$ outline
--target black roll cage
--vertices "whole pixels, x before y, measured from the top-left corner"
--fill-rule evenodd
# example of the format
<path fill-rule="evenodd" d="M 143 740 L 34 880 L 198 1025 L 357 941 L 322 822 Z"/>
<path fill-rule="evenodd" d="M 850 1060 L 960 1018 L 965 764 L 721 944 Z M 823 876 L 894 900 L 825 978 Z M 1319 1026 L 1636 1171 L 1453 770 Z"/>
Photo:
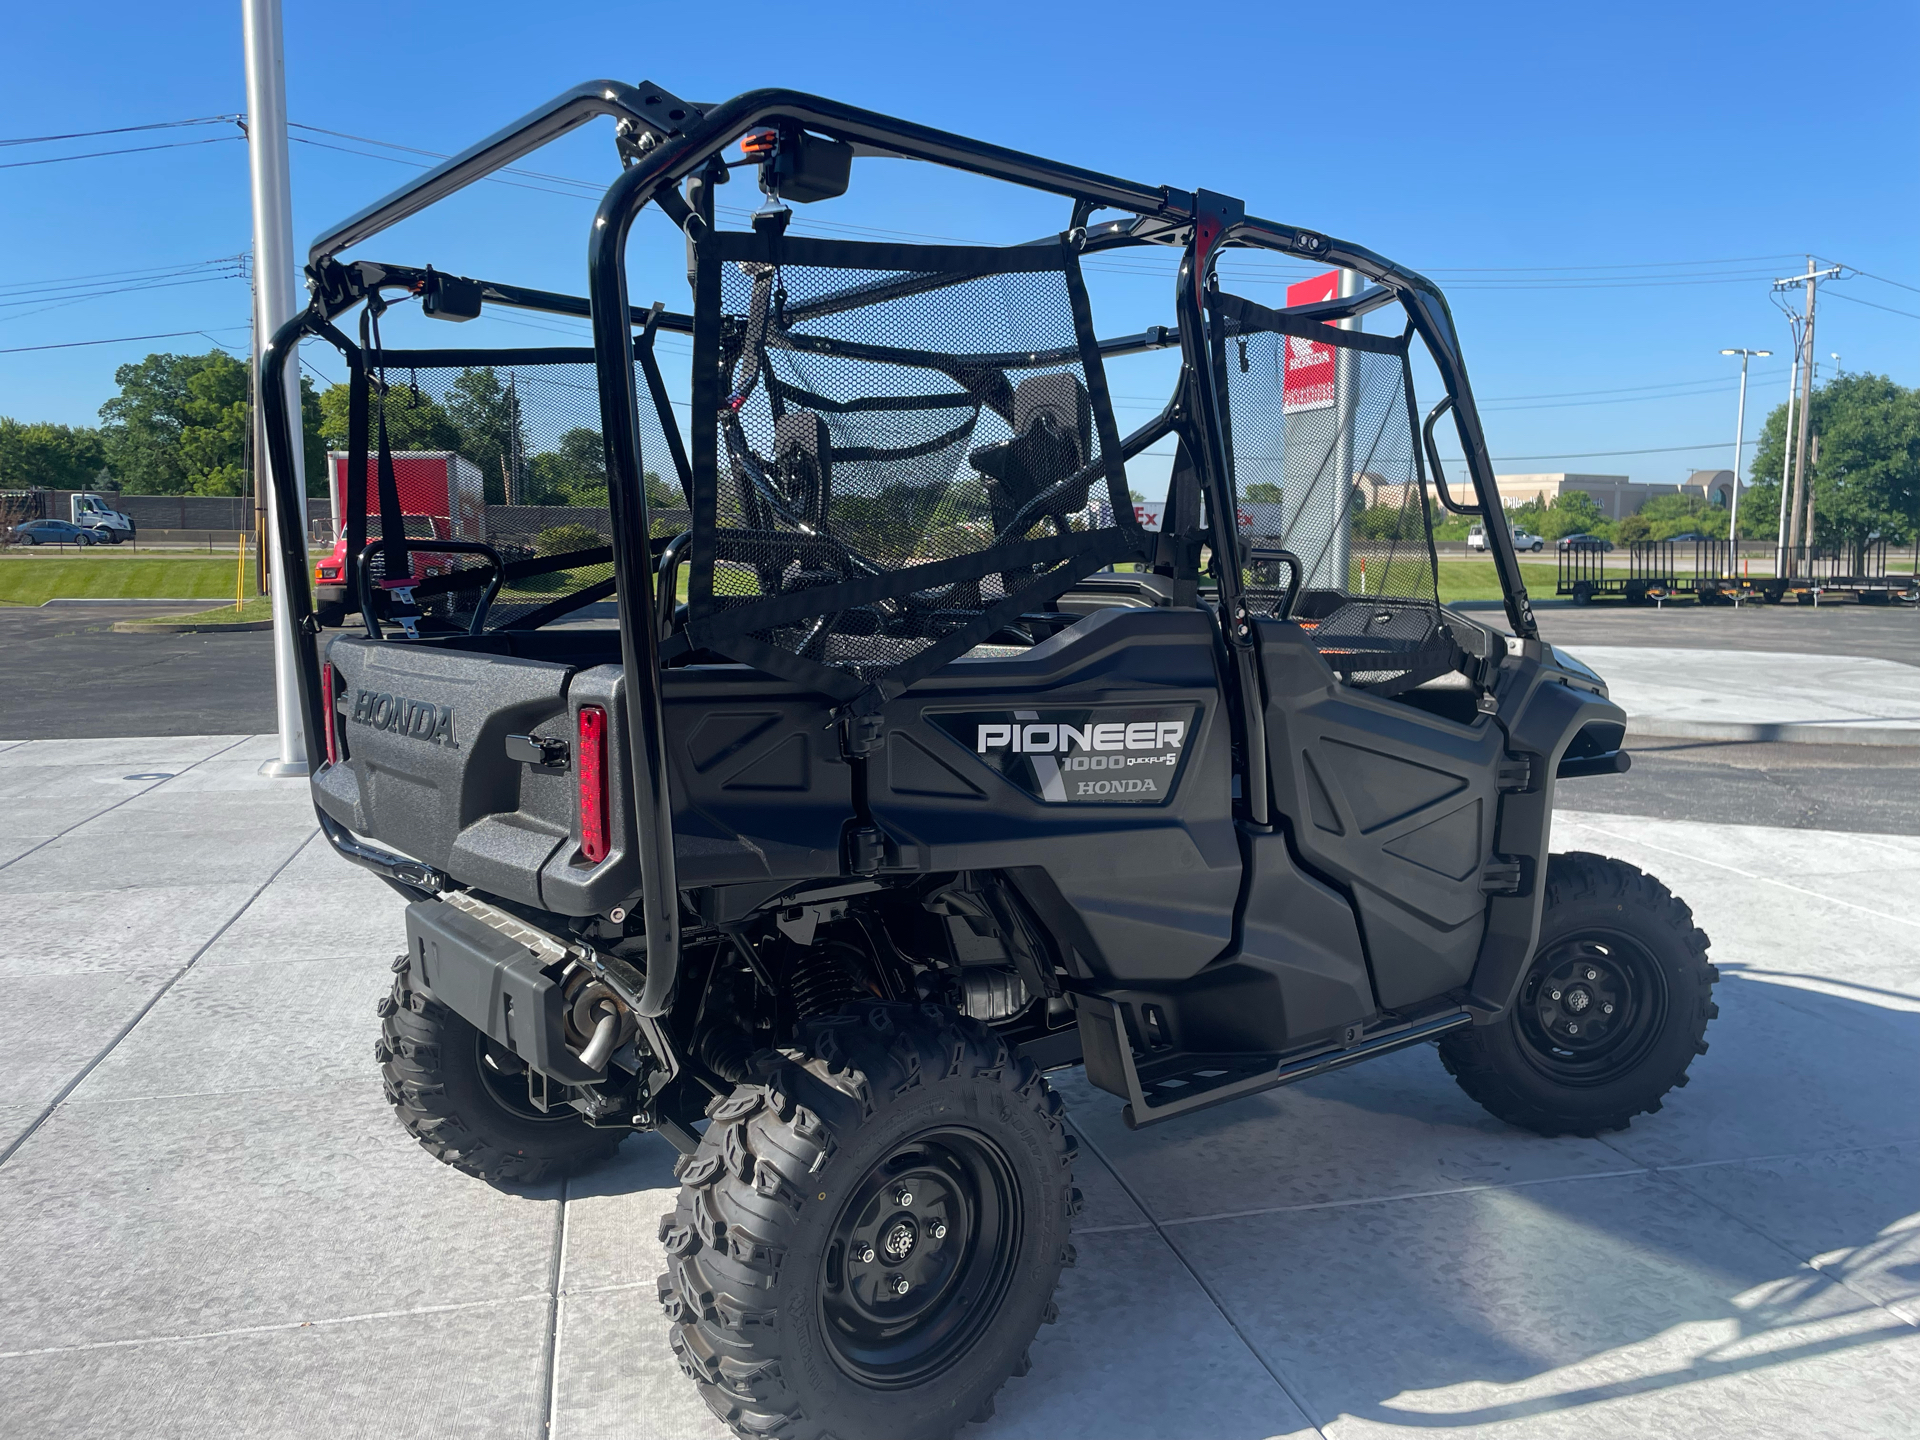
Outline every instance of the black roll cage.
<path fill-rule="evenodd" d="M 1224 441 L 1224 398 L 1207 352 L 1206 299 L 1218 253 L 1231 246 L 1265 249 L 1353 270 L 1374 283 L 1356 296 L 1289 309 L 1287 316 L 1312 324 L 1355 317 L 1397 299 L 1426 344 L 1448 393 L 1426 426 L 1452 408 L 1481 513 L 1497 514 L 1500 502 L 1449 307 L 1434 283 L 1362 247 L 1309 230 L 1247 215 L 1241 201 L 1212 192 L 1147 186 L 794 91 L 762 88 L 712 106 L 687 102 L 652 84 L 596 80 L 576 86 L 352 216 L 314 241 L 307 269 L 312 303 L 271 337 L 262 351 L 260 383 L 273 474 L 293 474 L 294 441 L 284 376 L 303 336 L 327 337 L 358 367 L 362 353 L 332 322 L 357 303 L 384 307 L 383 292 L 425 293 L 434 283 L 433 271 L 364 261 L 342 264 L 337 255 L 599 116 L 612 116 L 624 167 L 598 205 L 588 241 L 589 296 L 585 299 L 489 281 L 475 281 L 485 302 L 590 319 L 602 420 L 636 816 L 635 834 L 648 958 L 639 1009 L 649 1019 L 667 1013 L 678 977 L 682 921 L 676 876 L 651 526 L 641 464 L 639 399 L 633 383 L 635 326 L 693 333 L 693 317 L 630 305 L 624 257 L 631 224 L 651 200 L 692 235 L 710 223 L 677 190 L 749 130 L 780 122 L 851 144 L 856 154 L 921 160 L 1060 195 L 1075 202 L 1068 235 L 1086 253 L 1150 244 L 1183 247 L 1176 288 L 1176 325 L 1099 344 L 1104 355 L 1180 346 L 1184 376 L 1165 412 L 1122 442 L 1126 458 L 1176 430 L 1194 455 L 1212 526 L 1222 624 L 1234 669 L 1233 724 L 1247 765 L 1243 823 L 1260 830 L 1270 826 L 1262 702 L 1233 518 L 1238 509 Z M 308 755 L 325 753 L 316 623 L 304 565 L 302 499 L 280 484 L 274 488 L 282 567 L 303 582 L 287 586 Z M 435 869 L 365 845 L 321 810 L 319 822 L 336 849 L 418 898 L 454 885 Z M 1506 526 L 1492 525 L 1487 535 L 1515 635 L 1536 643 L 1537 630 Z M 1088 225 L 1101 208 L 1129 211 L 1132 217 Z M 1436 471 L 1443 501 L 1456 508 Z"/>

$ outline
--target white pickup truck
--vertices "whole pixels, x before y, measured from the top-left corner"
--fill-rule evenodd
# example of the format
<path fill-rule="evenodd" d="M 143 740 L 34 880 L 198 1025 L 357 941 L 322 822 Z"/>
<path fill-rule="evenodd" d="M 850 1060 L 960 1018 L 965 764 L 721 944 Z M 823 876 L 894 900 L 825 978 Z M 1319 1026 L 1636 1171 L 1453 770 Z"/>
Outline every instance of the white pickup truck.
<path fill-rule="evenodd" d="M 1544 547 L 1544 540 L 1540 537 L 1515 527 L 1511 532 L 1516 552 L 1541 552 Z M 1485 551 L 1487 546 L 1484 526 L 1476 524 L 1470 530 L 1465 544 L 1469 550 Z"/>

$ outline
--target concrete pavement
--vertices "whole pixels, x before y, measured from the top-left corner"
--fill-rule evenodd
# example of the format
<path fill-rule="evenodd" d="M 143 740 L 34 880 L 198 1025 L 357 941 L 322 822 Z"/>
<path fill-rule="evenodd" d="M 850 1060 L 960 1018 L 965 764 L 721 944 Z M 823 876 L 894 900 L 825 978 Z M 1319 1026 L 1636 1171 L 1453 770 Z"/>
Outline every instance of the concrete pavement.
<path fill-rule="evenodd" d="M 1427 1047 L 1139 1133 L 1075 1071 L 1055 1075 L 1082 1140 L 1079 1253 L 1024 1378 L 1010 1381 L 981 1437 L 1361 1437 L 1424 1429 L 1474 1437 L 1899 1436 L 1920 1431 L 1920 958 L 1910 896 L 1920 882 L 1920 839 L 1561 813 L 1554 847 L 1616 854 L 1658 874 L 1693 905 L 1724 974 L 1711 1050 L 1663 1111 L 1606 1140 L 1543 1139 L 1505 1127 L 1465 1099 Z M 397 1128 L 382 1099 L 371 1047 L 399 931 L 399 900 L 317 841 L 304 785 L 257 778 L 269 739 L 219 736 L 0 745 L 0 1080 L 0 1384 L 9 1436 L 509 1437 L 723 1436 L 670 1359 L 654 1292 L 656 1219 L 672 1199 L 671 1151 L 636 1137 L 599 1173 L 521 1194 L 498 1191 L 436 1164 Z"/>
<path fill-rule="evenodd" d="M 1637 735 L 1841 744 L 1920 745 L 1920 667 L 1876 658 L 1684 648 L 1583 645 L 1566 649 L 1605 678 L 1612 698 L 1628 712 L 1630 727 Z"/>

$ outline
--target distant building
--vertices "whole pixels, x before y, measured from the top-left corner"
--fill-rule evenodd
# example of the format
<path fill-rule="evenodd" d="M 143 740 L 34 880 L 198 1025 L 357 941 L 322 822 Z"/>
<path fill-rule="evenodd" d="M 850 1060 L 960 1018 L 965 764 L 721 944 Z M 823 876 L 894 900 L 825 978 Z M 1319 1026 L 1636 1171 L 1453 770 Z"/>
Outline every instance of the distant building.
<path fill-rule="evenodd" d="M 1716 470 L 1695 470 L 1681 488 L 1687 493 L 1698 495 L 1710 504 L 1720 508 L 1728 508 L 1731 504 L 1736 478 L 1733 470 L 1720 469 Z"/>
<path fill-rule="evenodd" d="M 1632 482 L 1627 476 L 1563 473 L 1496 475 L 1496 482 L 1503 504 L 1512 508 L 1538 499 L 1547 504 L 1564 494 L 1575 491 L 1584 492 L 1592 498 L 1606 518 L 1616 520 L 1637 512 L 1646 501 L 1657 496 L 1682 493 L 1679 485 Z"/>

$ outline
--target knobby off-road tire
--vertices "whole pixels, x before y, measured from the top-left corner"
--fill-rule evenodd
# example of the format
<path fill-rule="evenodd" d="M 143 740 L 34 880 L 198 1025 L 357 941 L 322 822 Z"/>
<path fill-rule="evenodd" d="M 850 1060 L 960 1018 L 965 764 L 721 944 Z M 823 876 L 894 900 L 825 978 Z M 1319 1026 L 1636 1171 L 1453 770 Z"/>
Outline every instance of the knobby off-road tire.
<path fill-rule="evenodd" d="M 756 1079 L 715 1104 L 698 1151 L 680 1161 L 681 1197 L 660 1224 L 669 1267 L 658 1283 L 676 1357 L 714 1412 L 741 1434 L 806 1440 L 944 1440 L 966 1422 L 991 1415 L 994 1395 L 1010 1374 L 1026 1374 L 1030 1341 L 1057 1313 L 1052 1297 L 1061 1269 L 1074 1259 L 1068 1231 L 1080 1199 L 1070 1175 L 1077 1144 L 1062 1123 L 1063 1105 L 1028 1060 L 1017 1060 L 988 1028 L 945 1007 L 864 1001 L 802 1024 L 793 1049 L 756 1056 Z"/>
<path fill-rule="evenodd" d="M 487 1066 L 487 1040 L 474 1026 L 428 995 L 409 988 L 404 968 L 396 974 L 391 995 L 378 1001 L 383 1033 L 375 1046 L 375 1058 L 381 1065 L 386 1096 L 400 1121 L 431 1155 L 456 1169 L 492 1183 L 527 1184 L 592 1166 L 611 1156 L 625 1134 L 620 1130 L 594 1129 L 570 1107 L 558 1103 L 550 1113 L 542 1113 L 527 1099 L 525 1072 L 512 1073 L 513 1056 L 495 1051 L 509 1069 Z"/>
<path fill-rule="evenodd" d="M 1687 1084 L 1690 1062 L 1708 1049 L 1703 1032 L 1719 1011 L 1710 994 L 1719 974 L 1707 958 L 1708 936 L 1695 925 L 1690 909 L 1656 879 L 1618 860 L 1578 851 L 1550 856 L 1539 945 L 1511 1011 L 1495 1023 L 1453 1031 L 1439 1044 L 1442 1061 L 1467 1093 L 1502 1120 L 1547 1135 L 1590 1135 L 1625 1128 L 1636 1114 L 1658 1112 L 1668 1091 Z"/>

